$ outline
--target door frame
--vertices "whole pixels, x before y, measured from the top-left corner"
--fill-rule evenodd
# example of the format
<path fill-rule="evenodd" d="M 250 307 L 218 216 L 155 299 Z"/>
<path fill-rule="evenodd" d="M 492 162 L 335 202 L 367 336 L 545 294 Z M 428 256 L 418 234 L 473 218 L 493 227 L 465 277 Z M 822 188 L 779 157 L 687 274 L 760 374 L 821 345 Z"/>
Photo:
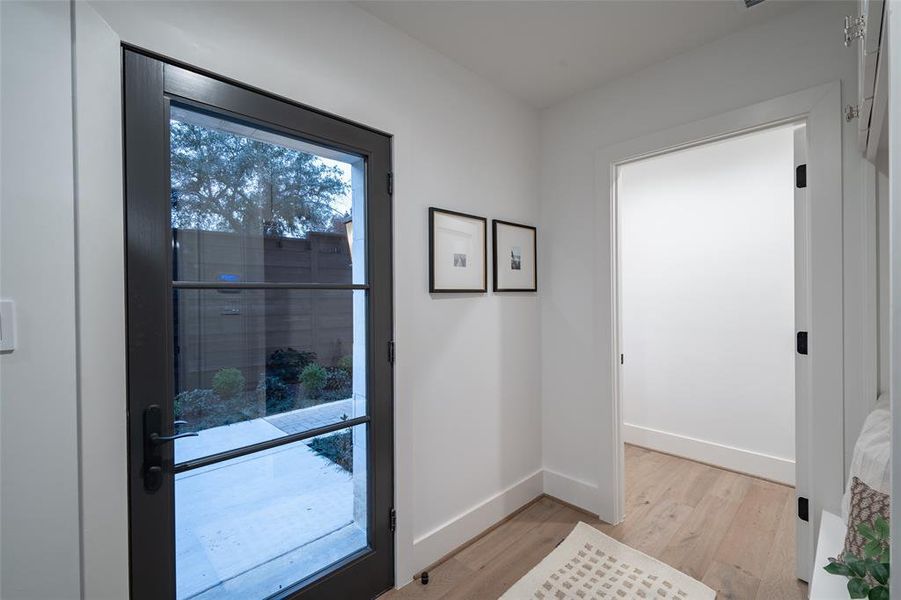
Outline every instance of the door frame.
<path fill-rule="evenodd" d="M 841 82 L 833 82 L 600 149 L 596 155 L 598 207 L 596 218 L 599 230 L 609 228 L 610 327 L 613 334 L 609 364 L 612 386 L 611 436 L 609 451 L 602 455 L 599 481 L 613 481 L 613 492 L 597 499 L 599 516 L 613 523 L 621 523 L 625 515 L 625 470 L 622 427 L 622 396 L 619 357 L 621 352 L 618 218 L 616 196 L 616 167 L 625 163 L 781 124 L 805 122 L 808 158 L 807 177 L 809 205 L 809 318 L 808 392 L 805 397 L 796 397 L 796 405 L 807 409 L 796 411 L 796 444 L 805 439 L 807 446 L 799 454 L 811 457 L 803 471 L 796 463 L 797 494 L 809 498 L 809 525 L 804 536 L 797 539 L 797 575 L 809 581 L 822 509 L 838 511 L 844 488 L 843 293 L 841 99 Z M 796 394 L 798 378 L 805 375 L 796 371 Z M 812 411 L 815 397 L 818 410 Z M 812 417 L 804 422 L 805 413 Z"/>
<path fill-rule="evenodd" d="M 168 202 L 163 205 L 154 199 L 169 197 L 169 104 L 172 97 L 180 104 L 224 114 L 321 145 L 361 156 L 366 160 L 366 284 L 347 284 L 346 289 L 367 289 L 367 414 L 354 420 L 368 423 L 367 491 L 369 546 L 331 566 L 324 575 L 293 583 L 274 597 L 307 599 L 369 594 L 369 581 L 378 581 L 378 592 L 393 588 L 395 543 L 393 520 L 394 476 L 393 362 L 387 350 L 393 342 L 392 137 L 388 134 L 123 43 L 123 125 L 126 252 L 128 468 L 130 596 L 137 599 L 175 597 L 173 445 L 161 445 L 164 483 L 153 497 L 143 491 L 143 407 L 158 403 L 165 415 L 172 415 L 172 292 L 171 227 Z M 317 289 L 317 284 L 297 284 L 296 288 Z M 340 577 L 355 569 L 353 576 Z"/>

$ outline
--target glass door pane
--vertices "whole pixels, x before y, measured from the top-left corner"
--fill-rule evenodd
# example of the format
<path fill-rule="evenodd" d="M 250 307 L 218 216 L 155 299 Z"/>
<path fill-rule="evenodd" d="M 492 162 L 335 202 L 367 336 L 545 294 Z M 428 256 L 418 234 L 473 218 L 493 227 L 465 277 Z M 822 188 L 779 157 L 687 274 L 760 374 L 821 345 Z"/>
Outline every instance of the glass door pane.
<path fill-rule="evenodd" d="M 126 47 L 123 56 L 128 381 L 129 564 L 132 600 L 373 598 L 391 587 L 394 580 L 393 441 L 392 280 L 391 135 Z"/>
<path fill-rule="evenodd" d="M 176 439 L 174 448 L 176 593 L 178 599 L 266 598 L 369 547 L 366 375 L 367 289 L 365 274 L 363 159 L 230 119 L 173 105 L 170 114 L 172 265 L 173 409 L 176 431 L 194 431 L 198 435 Z"/>
<path fill-rule="evenodd" d="M 173 277 L 176 281 L 313 283 L 328 284 L 366 283 L 364 232 L 365 160 L 361 157 L 317 145 L 248 124 L 173 104 L 170 111 L 171 211 L 173 246 Z"/>
<path fill-rule="evenodd" d="M 365 357 L 366 290 L 232 289 L 175 289 L 173 301 L 174 328 L 174 419 L 187 422 L 182 428 L 200 433 L 196 436 L 175 440 L 175 465 L 250 445 L 366 416 L 366 360 L 355 363 L 354 352 L 358 345 Z"/>
<path fill-rule="evenodd" d="M 176 568 L 177 598 L 203 600 L 242 600 L 265 598 L 367 547 L 368 542 L 365 476 L 367 426 L 363 424 L 182 473 L 176 475 Z"/>

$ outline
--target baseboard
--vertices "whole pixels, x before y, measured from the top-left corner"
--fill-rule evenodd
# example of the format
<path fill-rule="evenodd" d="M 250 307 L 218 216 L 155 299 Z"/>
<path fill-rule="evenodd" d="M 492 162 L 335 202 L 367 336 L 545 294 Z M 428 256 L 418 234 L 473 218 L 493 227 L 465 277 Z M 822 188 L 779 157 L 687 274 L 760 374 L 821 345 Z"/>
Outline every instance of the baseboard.
<path fill-rule="evenodd" d="M 795 485 L 795 462 L 790 460 L 663 431 L 636 425 L 624 423 L 622 429 L 624 442 L 680 456 L 701 462 L 748 474 L 789 485 Z"/>
<path fill-rule="evenodd" d="M 562 474 L 549 469 L 543 469 L 543 485 L 544 493 L 592 514 L 598 514 L 597 508 L 599 497 L 599 491 L 597 486 Z"/>
<path fill-rule="evenodd" d="M 452 550 L 461 546 L 544 493 L 542 470 L 537 471 L 468 510 L 462 514 L 414 540 L 413 545 L 414 573 L 417 573 L 445 556 Z"/>

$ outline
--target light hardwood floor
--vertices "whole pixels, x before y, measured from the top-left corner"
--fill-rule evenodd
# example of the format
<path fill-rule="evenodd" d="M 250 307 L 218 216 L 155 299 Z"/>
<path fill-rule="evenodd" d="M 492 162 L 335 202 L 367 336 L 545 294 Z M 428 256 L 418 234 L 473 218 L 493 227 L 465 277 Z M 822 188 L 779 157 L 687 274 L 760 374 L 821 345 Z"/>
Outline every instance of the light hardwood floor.
<path fill-rule="evenodd" d="M 628 445 L 626 449 L 626 520 L 616 527 L 546 496 L 540 499 L 430 570 L 430 583 L 424 586 L 417 580 L 403 588 L 380 596 L 384 600 L 429 599 L 456 600 L 494 600 L 542 559 L 569 533 L 577 521 L 587 522 L 608 535 L 669 564 L 718 590 L 717 599 L 758 600 L 803 600 L 807 586 L 794 578 L 794 493 L 789 487 Z"/>

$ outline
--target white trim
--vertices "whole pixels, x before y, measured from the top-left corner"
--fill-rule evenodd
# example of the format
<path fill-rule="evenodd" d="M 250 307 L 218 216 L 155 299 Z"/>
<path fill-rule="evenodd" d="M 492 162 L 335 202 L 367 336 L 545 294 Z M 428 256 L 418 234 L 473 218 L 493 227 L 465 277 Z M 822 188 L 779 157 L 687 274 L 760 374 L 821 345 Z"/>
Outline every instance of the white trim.
<path fill-rule="evenodd" d="M 888 215 L 889 239 L 889 288 L 888 293 L 889 333 L 889 392 L 893 425 L 892 452 L 893 457 L 901 456 L 901 408 L 899 401 L 901 397 L 901 151 L 901 120 L 895 112 L 889 116 L 889 197 Z M 898 98 L 901 91 L 901 39 L 896 37 L 901 29 L 901 9 L 898 2 L 890 2 L 887 7 L 888 13 L 887 30 L 882 34 L 888 37 L 889 99 Z M 892 502 L 891 507 L 891 551 L 893 556 L 901 556 L 901 502 Z M 901 497 L 901 461 L 894 459 L 892 466 L 892 491 L 895 498 Z M 901 577 L 896 576 L 890 580 L 890 594 L 897 598 L 901 597 Z"/>
<path fill-rule="evenodd" d="M 598 486 L 549 469 L 543 469 L 543 488 L 545 494 L 573 505 L 593 514 L 596 514 L 595 506 L 598 493 Z"/>
<path fill-rule="evenodd" d="M 821 509 L 838 510 L 844 486 L 844 387 L 842 208 L 841 84 L 837 81 L 794 93 L 600 149 L 596 153 L 596 180 L 597 208 L 595 215 L 598 249 L 606 247 L 605 230 L 609 230 L 611 255 L 609 263 L 600 262 L 599 284 L 609 275 L 612 324 L 618 323 L 618 220 L 616 214 L 616 193 L 615 170 L 618 164 L 783 123 L 806 121 L 808 144 L 808 191 L 812 199 L 810 221 L 811 258 L 810 291 L 812 301 L 809 363 L 812 375 L 809 398 L 799 398 L 797 402 L 812 405 L 811 398 L 816 398 L 817 411 L 806 425 L 809 464 L 796 466 L 805 469 L 810 486 L 810 512 L 814 521 L 802 542 L 812 555 Z M 612 483 L 599 489 L 599 517 L 615 524 L 623 520 L 625 487 L 619 372 L 620 336 L 615 326 L 608 366 L 612 373 L 613 408 L 610 421 L 611 439 L 600 441 L 598 481 Z M 594 333 L 597 340 L 605 339 L 599 322 Z M 610 217 L 610 223 L 603 223 L 606 215 Z"/>
<path fill-rule="evenodd" d="M 638 425 L 623 423 L 623 442 L 675 455 L 778 482 L 793 486 L 795 481 L 795 461 L 748 450 Z"/>
<path fill-rule="evenodd" d="M 831 557 L 839 556 L 842 552 L 847 528 L 841 517 L 824 510 L 821 516 L 821 525 L 814 564 L 815 566 L 809 588 L 809 600 L 834 600 L 848 597 L 846 579 L 828 574 L 824 569 L 817 568 L 828 564 Z"/>
<path fill-rule="evenodd" d="M 463 513 L 413 540 L 412 572 L 416 573 L 436 562 L 452 550 L 461 546 L 536 498 L 543 494 L 543 471 L 539 469 L 521 480 L 467 510 Z M 401 587 L 410 581 L 398 581 L 396 587 Z"/>

